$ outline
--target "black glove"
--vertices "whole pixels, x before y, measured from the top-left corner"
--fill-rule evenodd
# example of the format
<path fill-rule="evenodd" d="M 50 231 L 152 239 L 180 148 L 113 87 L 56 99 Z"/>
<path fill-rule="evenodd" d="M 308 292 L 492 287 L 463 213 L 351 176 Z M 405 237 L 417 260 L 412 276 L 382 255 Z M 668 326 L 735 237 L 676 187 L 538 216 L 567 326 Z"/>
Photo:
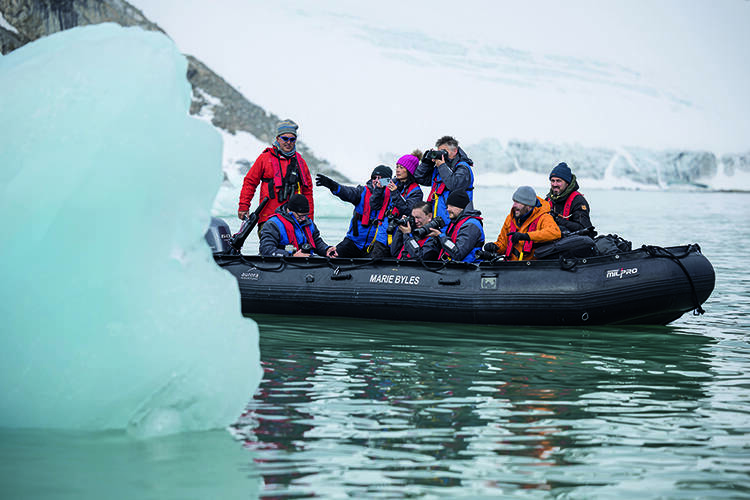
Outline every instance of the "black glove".
<path fill-rule="evenodd" d="M 331 191 L 335 191 L 339 187 L 338 183 L 326 176 L 322 174 L 316 174 L 316 186 L 323 186 L 331 190 Z"/>
<path fill-rule="evenodd" d="M 519 241 L 523 240 L 527 241 L 531 239 L 527 233 L 519 232 L 513 232 L 515 233 L 511 233 L 511 241 L 513 245 L 517 244 Z"/>
<path fill-rule="evenodd" d="M 484 245 L 483 250 L 486 252 L 497 253 L 499 249 L 499 248 L 496 244 L 492 242 L 489 242 Z"/>

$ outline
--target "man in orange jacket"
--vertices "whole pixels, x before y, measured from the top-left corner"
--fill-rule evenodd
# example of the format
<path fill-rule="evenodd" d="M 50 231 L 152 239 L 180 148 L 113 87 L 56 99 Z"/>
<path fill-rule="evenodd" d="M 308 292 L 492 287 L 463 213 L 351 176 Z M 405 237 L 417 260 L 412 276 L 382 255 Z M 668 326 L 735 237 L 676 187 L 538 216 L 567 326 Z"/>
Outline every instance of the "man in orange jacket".
<path fill-rule="evenodd" d="M 261 185 L 258 203 L 267 197 L 269 201 L 259 215 L 258 224 L 259 235 L 263 223 L 271 217 L 281 205 L 285 204 L 293 194 L 301 194 L 307 199 L 309 206 L 309 218 L 313 219 L 314 214 L 313 191 L 313 182 L 306 162 L 296 150 L 296 145 L 298 125 L 293 121 L 288 119 L 280 122 L 277 127 L 276 139 L 271 147 L 267 147 L 258 157 L 244 178 L 239 200 L 238 217 L 243 220 L 247 217 L 252 199 L 259 184 Z"/>
<path fill-rule="evenodd" d="M 504 223 L 496 242 L 485 244 L 484 251 L 503 254 L 506 260 L 530 260 L 534 258 L 534 249 L 536 245 L 556 240 L 561 237 L 560 229 L 549 212 L 550 208 L 549 203 L 536 196 L 534 189 L 529 186 L 522 186 L 517 189 L 512 198 L 514 203 L 511 210 Z"/>

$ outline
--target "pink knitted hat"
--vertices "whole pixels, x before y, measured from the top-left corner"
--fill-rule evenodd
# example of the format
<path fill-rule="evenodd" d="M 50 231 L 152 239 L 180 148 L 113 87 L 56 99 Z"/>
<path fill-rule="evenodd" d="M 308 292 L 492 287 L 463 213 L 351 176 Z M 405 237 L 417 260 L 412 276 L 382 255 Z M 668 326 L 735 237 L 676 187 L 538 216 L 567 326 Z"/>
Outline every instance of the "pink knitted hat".
<path fill-rule="evenodd" d="M 397 164 L 402 166 L 413 175 L 419 163 L 419 159 L 416 156 L 409 154 L 403 156 L 398 159 Z"/>

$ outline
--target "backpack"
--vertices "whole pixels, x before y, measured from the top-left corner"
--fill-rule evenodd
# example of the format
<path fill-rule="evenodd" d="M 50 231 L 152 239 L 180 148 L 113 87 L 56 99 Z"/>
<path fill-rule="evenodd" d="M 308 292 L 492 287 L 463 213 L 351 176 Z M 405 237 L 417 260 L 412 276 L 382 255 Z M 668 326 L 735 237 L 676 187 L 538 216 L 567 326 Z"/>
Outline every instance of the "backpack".
<path fill-rule="evenodd" d="M 534 257 L 538 259 L 544 259 L 557 258 L 561 256 L 566 259 L 577 258 L 584 258 L 596 255 L 594 240 L 588 236 L 582 235 L 569 235 L 552 242 L 540 245 L 534 250 Z"/>
<path fill-rule="evenodd" d="M 626 252 L 632 250 L 632 243 L 622 238 L 616 234 L 598 235 L 594 240 L 594 244 L 598 255 L 609 255 Z"/>

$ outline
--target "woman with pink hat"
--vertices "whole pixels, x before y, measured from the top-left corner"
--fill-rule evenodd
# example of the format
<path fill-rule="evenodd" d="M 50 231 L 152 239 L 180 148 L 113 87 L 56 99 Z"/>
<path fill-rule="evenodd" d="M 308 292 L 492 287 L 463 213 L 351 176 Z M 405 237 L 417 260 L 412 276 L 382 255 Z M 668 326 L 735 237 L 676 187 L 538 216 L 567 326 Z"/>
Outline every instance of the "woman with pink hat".
<path fill-rule="evenodd" d="M 405 216 L 410 216 L 415 205 L 423 201 L 423 192 L 413 175 L 420 161 L 421 152 L 417 150 L 412 154 L 403 155 L 399 158 L 396 165 L 395 179 L 391 180 L 387 187 L 391 191 L 389 210 L 389 217 L 399 219 Z M 395 252 L 399 252 L 403 246 L 403 234 L 389 226 L 388 242 L 391 252 L 395 257 Z"/>
<path fill-rule="evenodd" d="M 396 165 L 395 178 L 386 186 L 391 190 L 390 203 L 391 207 L 390 212 L 393 216 L 399 218 L 405 215 L 411 215 L 411 210 L 415 204 L 423 200 L 423 193 L 419 185 L 413 175 L 420 161 L 421 152 L 417 150 L 412 154 L 403 155 L 398 160 Z"/>

